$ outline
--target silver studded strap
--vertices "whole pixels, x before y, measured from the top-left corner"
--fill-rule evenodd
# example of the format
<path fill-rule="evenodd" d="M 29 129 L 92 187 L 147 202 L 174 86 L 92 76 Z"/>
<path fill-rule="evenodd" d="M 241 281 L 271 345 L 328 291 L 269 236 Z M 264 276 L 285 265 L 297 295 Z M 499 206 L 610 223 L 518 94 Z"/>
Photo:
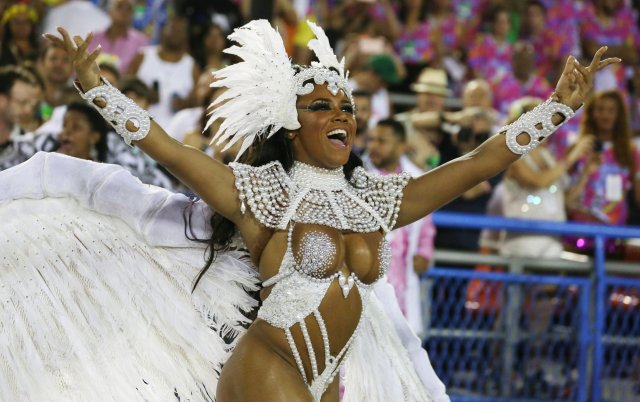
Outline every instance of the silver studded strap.
<path fill-rule="evenodd" d="M 575 112 L 568 106 L 550 99 L 535 107 L 533 110 L 524 114 L 513 123 L 503 127 L 498 131 L 501 133 L 506 133 L 506 143 L 508 148 L 515 154 L 524 155 L 528 153 L 539 145 L 543 139 L 549 136 L 568 120 L 575 115 Z M 523 146 L 517 142 L 517 137 L 523 133 L 527 134 L 529 138 L 529 142 Z M 564 119 L 560 124 L 555 125 L 552 120 L 553 115 L 557 113 L 561 114 Z"/>
<path fill-rule="evenodd" d="M 126 144 L 130 146 L 132 141 L 138 141 L 146 137 L 150 129 L 151 123 L 149 114 L 132 100 L 127 97 L 114 87 L 106 80 L 106 79 L 101 78 L 102 84 L 91 89 L 84 93 L 77 83 L 74 84 L 81 97 L 95 108 L 113 127 L 118 134 L 123 137 Z M 103 108 L 95 103 L 95 99 L 102 99 L 106 104 Z M 134 132 L 127 128 L 127 122 L 131 122 L 135 128 Z"/>

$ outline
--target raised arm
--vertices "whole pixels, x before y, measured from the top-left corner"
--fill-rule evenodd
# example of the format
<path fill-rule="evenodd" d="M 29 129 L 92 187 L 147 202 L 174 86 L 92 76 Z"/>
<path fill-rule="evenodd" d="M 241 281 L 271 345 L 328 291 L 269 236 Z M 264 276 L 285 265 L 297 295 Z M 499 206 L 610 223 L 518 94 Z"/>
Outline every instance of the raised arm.
<path fill-rule="evenodd" d="M 197 194 L 212 208 L 235 223 L 239 221 L 241 216 L 238 199 L 234 184 L 235 178 L 230 168 L 192 147 L 184 145 L 170 137 L 161 127 L 152 120 L 149 133 L 142 139 L 133 143 L 159 163 L 165 167 L 181 181 Z M 57 28 L 63 38 L 50 34 L 43 35 L 48 39 L 65 49 L 72 57 L 79 82 L 85 92 L 102 84 L 99 67 L 95 61 L 99 54 L 102 47 L 98 46 L 91 54 L 86 51 L 92 37 L 91 33 L 84 39 L 76 35 L 72 40 L 69 34 L 62 28 Z M 126 128 L 135 132 L 136 126 L 128 120 Z M 95 103 L 102 108 L 107 103 L 96 98 Z"/>
<path fill-rule="evenodd" d="M 472 152 L 443 165 L 409 182 L 404 191 L 404 196 L 396 227 L 401 227 L 423 217 L 446 204 L 467 190 L 481 182 L 498 174 L 522 156 L 514 153 L 507 146 L 506 141 L 503 135 L 495 135 L 482 144 Z M 554 95 L 556 101 L 568 106 L 574 110 L 580 107 L 591 88 L 595 72 L 602 69 L 610 64 L 620 62 L 618 58 L 601 59 L 607 47 L 601 47 L 594 56 L 590 65 L 586 67 L 581 65 L 572 55 L 568 58 L 565 67 L 556 87 Z M 551 118 L 554 125 L 561 124 L 563 117 L 556 112 Z M 527 145 L 529 141 L 526 135 L 518 135 L 517 142 L 521 145 Z M 536 128 L 540 129 L 539 124 Z"/>

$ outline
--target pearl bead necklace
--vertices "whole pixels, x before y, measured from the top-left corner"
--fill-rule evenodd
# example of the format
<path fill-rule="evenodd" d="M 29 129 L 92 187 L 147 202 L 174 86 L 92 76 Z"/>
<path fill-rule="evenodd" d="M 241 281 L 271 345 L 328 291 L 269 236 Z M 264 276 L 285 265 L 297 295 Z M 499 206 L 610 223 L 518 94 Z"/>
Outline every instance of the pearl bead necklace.
<path fill-rule="evenodd" d="M 365 233 L 380 230 L 387 232 L 391 230 L 399 213 L 403 190 L 410 178 L 408 174 L 380 176 L 369 173 L 358 167 L 353 172 L 351 180 L 347 181 L 342 168 L 334 169 L 324 169 L 299 162 L 295 162 L 288 176 L 278 161 L 256 167 L 236 163 L 230 164 L 236 176 L 236 186 L 238 190 L 242 213 L 246 212 L 247 204 L 256 218 L 267 227 L 284 230 L 292 220 L 300 223 L 319 224 L 346 231 Z"/>

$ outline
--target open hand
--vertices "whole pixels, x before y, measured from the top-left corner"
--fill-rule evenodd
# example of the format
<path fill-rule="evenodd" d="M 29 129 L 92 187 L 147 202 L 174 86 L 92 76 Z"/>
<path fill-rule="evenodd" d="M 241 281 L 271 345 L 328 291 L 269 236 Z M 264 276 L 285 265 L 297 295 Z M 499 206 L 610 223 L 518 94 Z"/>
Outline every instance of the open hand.
<path fill-rule="evenodd" d="M 608 65 L 621 62 L 620 58 L 609 58 L 601 60 L 602 56 L 606 51 L 608 47 L 604 46 L 598 49 L 588 67 L 582 66 L 573 56 L 569 56 L 564 69 L 558 81 L 555 91 L 559 101 L 576 111 L 584 102 L 593 85 L 594 74 Z"/>
<path fill-rule="evenodd" d="M 72 40 L 68 32 L 63 27 L 58 27 L 57 31 L 61 34 L 61 38 L 53 34 L 47 33 L 43 35 L 44 37 L 65 50 L 70 55 L 78 79 L 84 91 L 100 85 L 100 71 L 95 59 L 100 55 L 101 48 L 100 44 L 93 52 L 88 53 L 87 48 L 91 41 L 93 34 L 89 33 L 84 39 L 79 36 L 74 36 Z"/>

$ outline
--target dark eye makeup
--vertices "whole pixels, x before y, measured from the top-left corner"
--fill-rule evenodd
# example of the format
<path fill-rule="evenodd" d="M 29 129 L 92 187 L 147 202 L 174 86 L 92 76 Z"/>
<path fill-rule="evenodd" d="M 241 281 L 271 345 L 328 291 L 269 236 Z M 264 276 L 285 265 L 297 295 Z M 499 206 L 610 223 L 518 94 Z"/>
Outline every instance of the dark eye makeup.
<path fill-rule="evenodd" d="M 326 100 L 317 100 L 304 107 L 298 107 L 298 109 L 312 111 L 329 111 L 333 109 L 330 102 Z M 354 111 L 354 106 L 350 103 L 343 103 L 340 107 L 342 111 L 353 114 L 355 110 Z"/>

